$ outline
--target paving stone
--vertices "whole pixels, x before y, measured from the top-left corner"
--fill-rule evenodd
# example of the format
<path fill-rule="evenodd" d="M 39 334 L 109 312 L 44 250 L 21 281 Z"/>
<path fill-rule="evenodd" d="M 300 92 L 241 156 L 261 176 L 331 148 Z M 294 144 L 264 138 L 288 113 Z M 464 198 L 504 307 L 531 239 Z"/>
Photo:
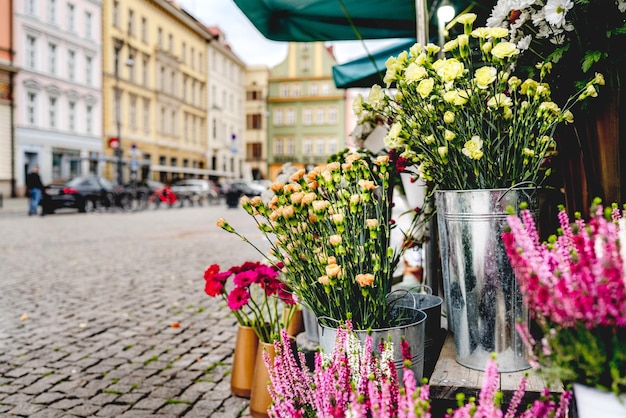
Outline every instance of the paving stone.
<path fill-rule="evenodd" d="M 50 408 L 52 408 L 66 411 L 71 409 L 79 405 L 82 405 L 84 401 L 79 399 L 75 399 L 65 398 L 49 405 Z"/>
<path fill-rule="evenodd" d="M 65 412 L 66 411 L 62 411 L 49 408 L 45 408 L 31 415 L 29 415 L 29 418 L 60 418 L 64 416 L 67 416 Z"/>
<path fill-rule="evenodd" d="M 165 405 L 168 399 L 158 398 L 152 393 L 151 393 L 149 398 L 145 398 L 141 400 L 133 406 L 133 409 L 144 410 L 156 411 L 164 405 Z"/>
<path fill-rule="evenodd" d="M 57 392 L 45 392 L 47 393 L 42 393 L 34 398 L 32 402 L 36 404 L 43 404 L 48 405 L 53 403 L 61 399 L 64 399 L 67 395 L 63 393 Z"/>
<path fill-rule="evenodd" d="M 90 399 L 90 402 L 96 405 L 105 405 L 113 402 L 118 398 L 121 396 L 119 394 L 105 393 L 99 393 L 99 394 Z"/>
<path fill-rule="evenodd" d="M 128 406 L 124 405 L 119 405 L 110 404 L 106 405 L 96 413 L 96 416 L 103 417 L 117 417 L 119 416 L 128 410 Z"/>
<path fill-rule="evenodd" d="M 88 417 L 94 416 L 101 409 L 100 405 L 86 403 L 77 406 L 69 410 L 68 413 L 79 416 Z"/>
<path fill-rule="evenodd" d="M 162 408 L 158 410 L 158 413 L 167 415 L 172 416 L 183 416 L 186 411 L 190 409 L 191 405 L 187 404 L 180 404 L 165 404 Z"/>
<path fill-rule="evenodd" d="M 23 416 L 27 417 L 40 411 L 44 408 L 40 405 L 37 405 L 25 403 L 26 404 L 19 404 L 14 407 L 8 411 L 8 415 L 17 416 Z"/>

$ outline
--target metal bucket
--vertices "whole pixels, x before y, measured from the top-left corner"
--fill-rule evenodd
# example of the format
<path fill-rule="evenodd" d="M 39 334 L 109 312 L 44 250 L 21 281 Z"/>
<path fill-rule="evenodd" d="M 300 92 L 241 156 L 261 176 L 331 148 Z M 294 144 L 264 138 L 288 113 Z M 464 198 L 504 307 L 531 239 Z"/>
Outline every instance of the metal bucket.
<path fill-rule="evenodd" d="M 406 307 L 392 307 L 392 314 L 403 319 L 402 324 L 394 327 L 370 330 L 354 330 L 361 343 L 365 342 L 366 337 L 371 333 L 373 340 L 374 349 L 378 352 L 377 346 L 381 339 L 387 341 L 390 337 L 393 344 L 393 358 L 400 382 L 402 381 L 404 364 L 401 348 L 401 342 L 404 338 L 408 342 L 411 355 L 411 368 L 418 383 L 423 378 L 424 362 L 424 348 L 426 315 L 423 311 Z M 338 327 L 340 322 L 328 317 L 318 317 L 318 326 L 319 344 L 324 353 L 329 354 L 334 350 L 337 327 L 328 326 L 329 323 L 336 323 Z"/>
<path fill-rule="evenodd" d="M 317 318 L 311 309 L 302 304 L 301 305 L 301 309 L 303 317 L 304 326 L 304 330 L 307 340 L 315 344 L 319 343 Z"/>
<path fill-rule="evenodd" d="M 440 250 L 442 265 L 444 294 L 449 328 L 454 334 L 457 362 L 469 368 L 483 370 L 492 353 L 496 354 L 500 372 L 513 372 L 529 368 L 525 355 L 524 345 L 515 328 L 518 319 L 528 322 L 529 317 L 502 242 L 501 233 L 506 224 L 507 206 L 518 210 L 521 203 L 526 202 L 531 211 L 537 211 L 538 203 L 535 188 L 513 188 L 457 191 L 436 191 L 436 200 Z"/>
<path fill-rule="evenodd" d="M 436 341 L 440 334 L 441 328 L 441 310 L 443 299 L 437 296 L 432 294 L 432 289 L 426 285 L 421 285 L 406 290 L 402 289 L 391 292 L 387 297 L 387 302 L 391 305 L 398 307 L 406 307 L 421 310 L 427 315 L 425 326 L 424 361 L 425 369 L 429 370 L 434 368 L 434 364 L 438 357 Z"/>

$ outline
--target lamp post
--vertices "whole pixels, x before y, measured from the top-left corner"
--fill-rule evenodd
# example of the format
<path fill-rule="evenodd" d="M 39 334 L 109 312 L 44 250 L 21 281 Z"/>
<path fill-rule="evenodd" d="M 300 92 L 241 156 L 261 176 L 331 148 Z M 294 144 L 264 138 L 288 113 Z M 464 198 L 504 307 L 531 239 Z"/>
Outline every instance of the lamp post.
<path fill-rule="evenodd" d="M 445 41 L 445 27 L 446 23 L 451 21 L 455 15 L 455 11 L 454 7 L 450 4 L 449 0 L 441 1 L 437 10 L 438 27 L 439 45 L 441 49 L 439 54 L 442 59 L 444 55 L 443 48 Z"/>
<path fill-rule="evenodd" d="M 121 90 L 119 85 L 120 81 L 119 68 L 119 58 L 121 50 L 125 43 L 122 39 L 115 38 L 114 41 L 114 53 L 115 51 L 114 64 L 115 90 L 115 104 L 116 124 L 117 146 L 114 151 L 114 154 L 116 162 L 116 178 L 118 186 L 123 184 L 123 156 L 124 154 L 122 146 L 121 129 Z M 130 56 L 126 62 L 127 66 L 131 67 L 134 65 L 134 61 Z"/>

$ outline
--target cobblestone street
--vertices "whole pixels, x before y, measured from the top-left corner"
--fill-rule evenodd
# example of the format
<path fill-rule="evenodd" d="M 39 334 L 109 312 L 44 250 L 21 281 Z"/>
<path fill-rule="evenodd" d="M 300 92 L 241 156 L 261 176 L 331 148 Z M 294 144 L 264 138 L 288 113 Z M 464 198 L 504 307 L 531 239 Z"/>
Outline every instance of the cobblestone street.
<path fill-rule="evenodd" d="M 230 395 L 230 369 L 237 323 L 220 299 L 211 299 L 204 294 L 203 272 L 209 264 L 218 263 L 223 268 L 260 257 L 250 246 L 215 226 L 215 221 L 221 216 L 248 236 L 264 245 L 252 220 L 241 208 L 230 209 L 223 205 L 154 210 L 135 213 L 60 213 L 44 217 L 28 217 L 25 213 L 0 213 L 0 416 L 45 417 L 225 417 L 248 416 L 247 400 Z"/>

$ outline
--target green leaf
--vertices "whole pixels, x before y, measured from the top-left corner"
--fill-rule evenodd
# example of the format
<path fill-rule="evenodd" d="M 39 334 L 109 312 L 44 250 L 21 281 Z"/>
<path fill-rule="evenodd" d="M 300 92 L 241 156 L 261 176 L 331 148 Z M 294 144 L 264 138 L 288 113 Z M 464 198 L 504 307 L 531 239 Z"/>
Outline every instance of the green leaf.
<path fill-rule="evenodd" d="M 602 56 L 602 52 L 600 51 L 587 51 L 584 56 L 582 62 L 581 67 L 584 73 L 588 72 L 592 65 L 596 63 L 600 60 Z"/>

